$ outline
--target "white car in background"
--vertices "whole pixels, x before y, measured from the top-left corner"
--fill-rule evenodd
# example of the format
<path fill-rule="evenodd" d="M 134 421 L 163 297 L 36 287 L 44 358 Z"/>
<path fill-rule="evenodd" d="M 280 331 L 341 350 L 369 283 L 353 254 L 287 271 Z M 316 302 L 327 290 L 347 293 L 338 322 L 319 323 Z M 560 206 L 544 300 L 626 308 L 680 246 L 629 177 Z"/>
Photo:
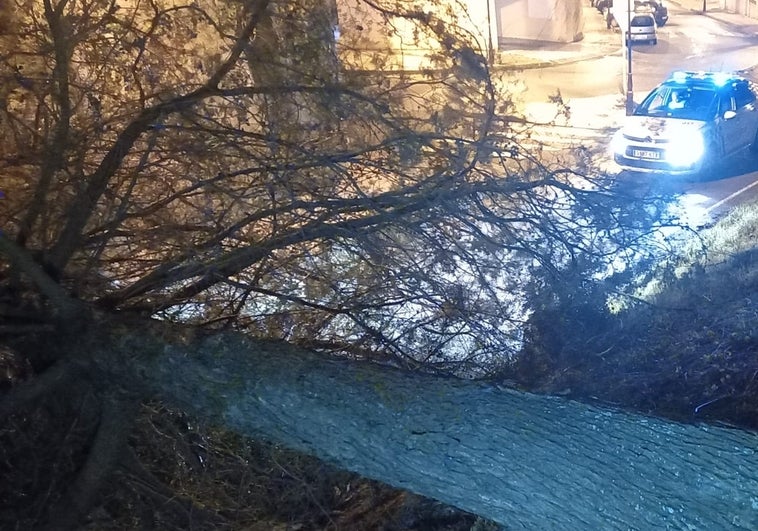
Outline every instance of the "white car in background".
<path fill-rule="evenodd" d="M 758 87 L 752 82 L 738 75 L 716 72 L 677 72 L 653 90 L 626 120 L 623 126 L 612 138 L 611 147 L 615 162 L 626 170 L 675 174 L 693 174 L 706 170 L 714 164 L 748 148 L 758 149 Z"/>
<path fill-rule="evenodd" d="M 649 43 L 655 45 L 657 44 L 657 24 L 654 16 L 652 12 L 636 12 L 632 14 L 630 22 L 630 29 L 628 35 L 632 44 L 640 42 Z"/>

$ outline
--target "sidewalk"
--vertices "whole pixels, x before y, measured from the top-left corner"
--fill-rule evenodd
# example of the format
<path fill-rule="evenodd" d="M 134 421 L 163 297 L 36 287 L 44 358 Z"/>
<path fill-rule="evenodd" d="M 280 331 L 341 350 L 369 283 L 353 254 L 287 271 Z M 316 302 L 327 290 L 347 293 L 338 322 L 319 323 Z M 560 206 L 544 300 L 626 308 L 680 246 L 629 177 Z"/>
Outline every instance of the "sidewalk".
<path fill-rule="evenodd" d="M 744 15 L 728 12 L 721 8 L 719 0 L 706 0 L 706 10 L 703 14 L 703 0 L 670 0 L 669 4 L 673 4 L 683 9 L 696 13 L 700 13 L 704 16 L 718 20 L 727 26 L 746 34 L 752 34 L 758 37 L 758 19 L 748 17 Z"/>
<path fill-rule="evenodd" d="M 758 45 L 758 19 L 752 18 L 742 15 L 725 11 L 724 9 L 720 8 L 720 0 L 706 0 L 706 10 L 703 14 L 703 0 L 670 0 L 670 2 L 685 10 L 689 10 L 694 13 L 700 13 L 702 16 L 717 20 L 730 30 L 748 35 L 753 35 Z M 754 80 L 758 81 L 758 56 L 755 65 L 739 72 L 742 75 Z"/>
<path fill-rule="evenodd" d="M 599 58 L 615 54 L 623 54 L 622 36 L 618 30 L 607 29 L 604 17 L 596 8 L 586 5 L 583 8 L 584 20 L 583 37 L 580 41 L 569 43 L 558 43 L 538 41 L 516 41 L 502 46 L 496 55 L 496 69 L 505 70 L 535 69 Z M 742 33 L 755 35 L 758 43 L 758 20 L 734 13 L 727 12 L 720 8 L 718 0 L 706 0 L 706 11 L 703 16 L 712 18 L 721 22 L 726 26 Z M 668 0 L 670 13 L 672 6 L 697 13 L 702 13 L 703 0 Z"/>
<path fill-rule="evenodd" d="M 580 41 L 568 43 L 560 43 L 524 40 L 507 44 L 501 47 L 497 54 L 496 68 L 505 69 L 527 69 L 542 68 L 559 64 L 564 64 L 598 58 L 617 53 L 621 53 L 622 39 L 620 32 L 607 28 L 604 17 L 596 8 L 586 5 L 583 6 L 584 26 L 582 32 L 583 37 Z"/>

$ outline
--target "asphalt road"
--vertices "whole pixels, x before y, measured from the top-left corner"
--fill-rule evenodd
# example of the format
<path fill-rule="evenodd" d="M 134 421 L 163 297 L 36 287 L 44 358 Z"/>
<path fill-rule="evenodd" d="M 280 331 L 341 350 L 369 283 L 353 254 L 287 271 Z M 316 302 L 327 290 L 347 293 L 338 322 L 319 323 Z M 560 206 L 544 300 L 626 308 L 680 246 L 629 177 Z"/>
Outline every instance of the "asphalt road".
<path fill-rule="evenodd" d="M 727 20 L 700 14 L 669 2 L 670 21 L 659 30 L 658 45 L 639 44 L 633 47 L 632 54 L 633 92 L 635 101 L 639 102 L 648 92 L 675 70 L 714 70 L 735 71 L 749 69 L 758 63 L 758 21 L 733 17 Z M 638 194 L 670 194 L 684 205 L 690 205 L 704 219 L 711 220 L 739 203 L 758 199 L 758 158 L 747 153 L 724 162 L 720 170 L 699 181 L 655 175 L 632 175 L 622 171 L 616 178 L 622 180 Z M 601 98 L 616 94 L 622 101 L 626 78 L 625 72 L 627 61 L 619 33 L 608 32 L 608 42 L 618 39 L 618 48 L 602 56 L 521 72 L 525 90 L 522 96 L 526 106 L 537 107 L 559 91 L 564 100 Z M 598 134 L 600 127 L 594 129 L 577 129 L 571 132 L 563 131 L 562 143 L 603 143 L 604 137 Z M 598 125 L 607 119 L 607 126 L 612 127 L 623 119 L 623 108 L 616 108 L 608 117 L 600 116 Z M 548 142 L 555 140 L 545 137 Z M 590 107 L 585 112 L 593 112 Z"/>
<path fill-rule="evenodd" d="M 704 178 L 671 177 L 661 174 L 652 174 L 621 172 L 615 178 L 615 184 L 618 189 L 631 195 L 640 197 L 649 196 L 670 197 L 672 202 L 680 205 L 682 216 L 686 217 L 685 221 L 695 227 L 709 224 L 735 206 L 740 204 L 758 200 L 758 157 L 746 152 Z"/>
<path fill-rule="evenodd" d="M 736 71 L 749 68 L 758 63 L 758 36 L 753 31 L 754 25 L 743 27 L 731 23 L 678 8 L 671 8 L 671 19 L 664 27 L 659 29 L 659 43 L 655 46 L 638 46 L 633 48 L 633 76 L 636 90 L 643 95 L 651 90 L 670 72 L 677 70 Z"/>
<path fill-rule="evenodd" d="M 701 15 L 673 4 L 669 4 L 670 20 L 664 27 L 658 29 L 658 45 L 638 44 L 632 47 L 632 74 L 635 100 L 639 100 L 674 70 L 715 70 L 734 71 L 750 68 L 758 63 L 758 20 L 743 28 L 735 21 L 727 22 L 714 17 Z M 563 98 L 579 98 L 599 96 L 621 92 L 626 87 L 626 69 L 627 61 L 619 32 L 608 31 L 606 35 L 608 54 L 589 59 L 535 69 L 527 69 L 518 74 L 528 89 L 522 95 L 525 103 L 545 101 L 559 90 Z M 585 10 L 585 16 L 603 17 L 595 10 Z M 617 41 L 618 47 L 612 46 Z"/>

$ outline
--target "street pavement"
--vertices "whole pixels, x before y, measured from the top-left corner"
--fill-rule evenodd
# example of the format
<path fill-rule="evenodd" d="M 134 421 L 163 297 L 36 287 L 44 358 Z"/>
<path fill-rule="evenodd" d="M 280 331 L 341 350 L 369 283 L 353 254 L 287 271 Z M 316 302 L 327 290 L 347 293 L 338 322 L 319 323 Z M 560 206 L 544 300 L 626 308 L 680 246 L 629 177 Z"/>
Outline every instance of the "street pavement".
<path fill-rule="evenodd" d="M 620 170 L 613 160 L 608 148 L 609 139 L 625 118 L 625 98 L 621 90 L 600 96 L 564 98 L 560 106 L 554 102 L 530 100 L 524 104 L 522 111 L 530 123 L 530 132 L 520 145 L 523 150 L 540 150 L 542 160 L 572 165 L 570 160 L 585 161 L 594 171 L 611 176 L 618 175 Z M 582 40 L 572 43 L 512 43 L 500 52 L 494 70 L 503 72 L 546 68 L 615 56 L 620 60 L 625 52 L 619 30 L 608 30 L 602 15 L 594 8 L 587 5 L 584 9 L 585 22 Z M 738 193 L 744 202 L 745 191 L 754 188 L 754 163 L 743 171 L 736 167 L 731 171 L 739 177 L 734 179 L 692 182 L 623 177 L 618 182 L 635 195 L 659 194 L 663 190 L 674 190 L 677 196 L 672 200 L 670 213 L 678 217 L 681 222 L 694 228 L 711 223 L 733 203 Z M 672 18 L 687 11 L 717 20 L 723 24 L 726 31 L 758 37 L 758 20 L 721 10 L 715 5 L 718 0 L 707 0 L 706 13 L 702 8 L 702 0 L 667 0 Z M 758 65 L 742 72 L 758 81 Z M 569 113 L 563 114 L 560 108 L 569 109 Z M 535 71 L 533 75 L 543 75 L 542 71 Z M 545 75 L 550 75 L 551 70 L 546 70 Z"/>
<path fill-rule="evenodd" d="M 703 14 L 703 0 L 678 0 L 675 2 L 672 1 L 668 2 L 695 13 L 699 13 L 723 22 L 727 25 L 731 25 L 739 29 L 741 33 L 758 35 L 758 19 L 747 17 L 739 14 L 727 12 L 720 7 L 720 0 L 706 0 L 706 10 Z"/>
<path fill-rule="evenodd" d="M 623 46 L 622 35 L 618 29 L 608 29 L 603 15 L 588 4 L 583 6 L 584 18 L 583 38 L 577 42 L 565 43 L 551 43 L 524 40 L 507 43 L 496 55 L 495 70 L 518 70 L 542 68 L 599 58 L 615 54 L 623 54 Z M 758 20 L 734 13 L 729 13 L 718 7 L 719 0 L 706 0 L 706 10 L 703 14 L 703 0 L 668 0 L 669 11 L 674 6 L 718 20 L 728 26 L 732 26 L 741 33 L 758 35 Z"/>
<path fill-rule="evenodd" d="M 596 8 L 590 6 L 587 0 L 587 5 L 583 6 L 584 16 L 583 38 L 577 42 L 565 43 L 556 43 L 540 41 L 519 40 L 508 43 L 498 52 L 495 69 L 520 69 L 542 68 L 602 57 L 621 52 L 622 38 L 618 30 L 607 29 L 604 17 Z"/>

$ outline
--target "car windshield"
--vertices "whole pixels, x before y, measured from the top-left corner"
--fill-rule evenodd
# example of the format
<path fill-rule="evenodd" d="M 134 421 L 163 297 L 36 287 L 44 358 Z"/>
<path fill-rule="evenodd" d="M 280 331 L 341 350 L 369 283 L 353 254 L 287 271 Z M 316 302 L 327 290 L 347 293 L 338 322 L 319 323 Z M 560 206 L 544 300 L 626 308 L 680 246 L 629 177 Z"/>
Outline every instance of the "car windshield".
<path fill-rule="evenodd" d="M 636 27 L 647 27 L 656 25 L 652 16 L 635 16 L 631 21 L 631 26 Z"/>
<path fill-rule="evenodd" d="M 704 121 L 712 119 L 716 113 L 717 92 L 713 89 L 706 87 L 678 86 L 662 86 L 650 94 L 637 108 L 634 114 L 644 116 L 661 116 Z"/>

